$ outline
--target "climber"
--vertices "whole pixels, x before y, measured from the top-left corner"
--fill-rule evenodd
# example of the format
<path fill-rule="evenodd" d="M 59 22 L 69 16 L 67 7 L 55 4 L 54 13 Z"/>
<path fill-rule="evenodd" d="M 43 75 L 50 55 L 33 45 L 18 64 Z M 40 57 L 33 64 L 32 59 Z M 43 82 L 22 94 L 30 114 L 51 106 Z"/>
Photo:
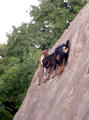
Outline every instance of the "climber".
<path fill-rule="evenodd" d="M 53 62 L 53 66 L 54 72 L 52 77 L 55 77 L 56 73 L 56 69 L 57 63 L 59 65 L 58 70 L 58 74 L 62 73 L 64 69 L 64 66 L 67 62 L 69 54 L 70 45 L 69 44 L 69 40 L 67 40 L 65 45 L 64 43 L 56 48 L 54 54 Z"/>
<path fill-rule="evenodd" d="M 48 56 L 48 50 L 44 50 L 43 52 L 42 50 L 42 54 L 39 61 L 38 62 L 38 75 L 39 83 L 38 83 L 40 86 L 40 76 L 41 68 L 43 65 L 43 64 L 42 60 L 46 57 Z M 44 70 L 45 71 L 46 71 L 45 67 Z"/>

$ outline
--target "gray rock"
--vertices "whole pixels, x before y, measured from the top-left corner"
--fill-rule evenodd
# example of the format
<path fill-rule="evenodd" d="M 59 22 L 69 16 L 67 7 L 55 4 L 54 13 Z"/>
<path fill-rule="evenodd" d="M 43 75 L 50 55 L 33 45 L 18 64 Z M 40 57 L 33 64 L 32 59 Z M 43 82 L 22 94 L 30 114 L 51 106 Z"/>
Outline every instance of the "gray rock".
<path fill-rule="evenodd" d="M 36 72 L 31 85 L 23 102 L 20 108 L 14 117 L 14 120 L 89 120 L 89 2 L 80 12 L 73 21 L 74 22 L 71 22 L 69 27 L 66 29 L 64 33 L 54 46 L 50 52 L 51 53 L 53 52 L 56 47 L 62 43 L 65 43 L 68 38 L 71 42 L 70 54 L 69 55 L 68 64 L 65 68 L 63 74 L 59 76 L 57 76 L 53 79 L 51 79 L 44 84 L 43 84 L 40 86 L 38 86 L 37 76 L 37 72 Z"/>

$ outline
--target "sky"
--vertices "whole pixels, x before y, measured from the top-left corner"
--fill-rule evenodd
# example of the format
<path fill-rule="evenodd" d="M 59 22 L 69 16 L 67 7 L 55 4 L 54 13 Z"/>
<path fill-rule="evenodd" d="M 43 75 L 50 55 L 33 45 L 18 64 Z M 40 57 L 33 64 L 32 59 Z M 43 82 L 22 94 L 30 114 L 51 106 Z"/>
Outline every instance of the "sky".
<path fill-rule="evenodd" d="M 12 31 L 12 27 L 13 25 L 17 27 L 21 25 L 22 23 L 26 23 L 30 22 L 31 19 L 28 12 L 25 11 L 28 11 L 32 4 L 33 5 L 37 5 L 39 4 L 38 0 L 1 0 L 0 3 L 0 43 L 6 43 L 7 41 L 6 33 L 11 33 Z"/>

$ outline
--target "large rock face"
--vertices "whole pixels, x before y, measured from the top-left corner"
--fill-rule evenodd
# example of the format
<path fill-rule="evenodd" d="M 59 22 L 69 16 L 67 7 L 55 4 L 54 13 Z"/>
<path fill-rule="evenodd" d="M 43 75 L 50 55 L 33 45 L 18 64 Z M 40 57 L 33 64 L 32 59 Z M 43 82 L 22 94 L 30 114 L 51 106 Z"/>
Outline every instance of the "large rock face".
<path fill-rule="evenodd" d="M 62 36 L 55 45 L 51 51 L 52 53 L 56 47 L 67 40 L 68 38 L 71 42 L 70 55 L 69 54 L 68 64 L 65 68 L 65 69 L 62 75 L 61 76 L 57 76 L 53 79 L 51 79 L 47 82 L 46 83 L 41 85 L 42 86 L 38 86 L 37 75 L 34 76 L 32 83 L 22 104 L 19 110 L 16 115 L 15 114 L 14 120 L 89 120 L 89 71 L 88 73 L 89 65 L 89 2 L 81 11 L 76 17 L 74 21 L 70 24 L 69 28 L 65 30 L 64 34 Z"/>

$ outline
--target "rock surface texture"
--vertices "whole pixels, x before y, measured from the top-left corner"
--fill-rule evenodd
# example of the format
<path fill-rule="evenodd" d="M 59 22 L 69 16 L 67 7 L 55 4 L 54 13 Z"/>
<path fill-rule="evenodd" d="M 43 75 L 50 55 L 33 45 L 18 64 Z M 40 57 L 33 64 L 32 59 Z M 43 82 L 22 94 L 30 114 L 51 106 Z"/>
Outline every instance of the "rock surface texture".
<path fill-rule="evenodd" d="M 51 79 L 44 84 L 38 87 L 37 72 L 35 74 L 32 83 L 22 104 L 20 108 L 14 117 L 14 120 L 89 120 L 89 2 L 80 12 L 73 21 L 70 25 L 65 31 L 61 37 L 54 46 L 50 52 L 52 53 L 55 49 L 58 46 L 62 43 L 64 43 L 67 41 L 65 40 L 70 40 L 71 42 L 70 52 L 68 61 L 68 65 L 66 66 L 62 75 L 58 76 L 57 76 L 53 79 Z"/>

